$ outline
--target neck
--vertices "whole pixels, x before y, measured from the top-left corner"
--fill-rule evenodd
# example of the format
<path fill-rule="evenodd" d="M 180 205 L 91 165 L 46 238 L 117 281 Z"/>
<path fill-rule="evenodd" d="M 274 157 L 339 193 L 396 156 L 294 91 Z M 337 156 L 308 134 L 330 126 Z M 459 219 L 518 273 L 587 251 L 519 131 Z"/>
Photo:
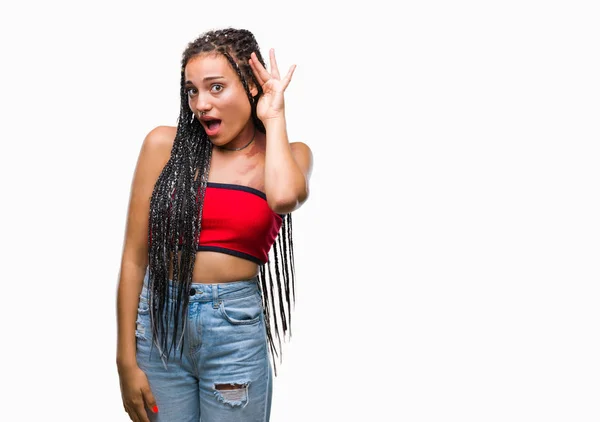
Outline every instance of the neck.
<path fill-rule="evenodd" d="M 238 147 L 234 147 L 218 146 L 219 149 L 227 151 L 237 151 L 242 150 L 249 146 L 251 144 L 252 144 L 255 138 L 256 134 L 256 128 L 255 126 L 253 132 L 252 136 L 249 141 L 245 143 Z"/>

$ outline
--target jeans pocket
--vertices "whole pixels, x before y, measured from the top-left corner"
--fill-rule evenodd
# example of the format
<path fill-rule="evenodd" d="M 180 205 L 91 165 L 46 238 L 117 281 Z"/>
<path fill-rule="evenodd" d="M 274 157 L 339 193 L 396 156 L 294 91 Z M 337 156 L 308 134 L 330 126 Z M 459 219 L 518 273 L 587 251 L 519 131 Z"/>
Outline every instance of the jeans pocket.
<path fill-rule="evenodd" d="M 149 323 L 149 304 L 147 298 L 140 296 L 138 305 L 135 335 L 138 339 L 147 339 L 147 330 Z"/>
<path fill-rule="evenodd" d="M 244 297 L 222 300 L 219 306 L 220 311 L 224 318 L 230 323 L 234 325 L 244 325 L 255 324 L 259 322 L 261 314 L 263 311 L 261 294 L 258 291 L 257 293 Z"/>
<path fill-rule="evenodd" d="M 139 296 L 138 309 L 138 314 L 141 315 L 145 315 L 149 313 L 149 303 L 147 298 L 143 296 Z"/>

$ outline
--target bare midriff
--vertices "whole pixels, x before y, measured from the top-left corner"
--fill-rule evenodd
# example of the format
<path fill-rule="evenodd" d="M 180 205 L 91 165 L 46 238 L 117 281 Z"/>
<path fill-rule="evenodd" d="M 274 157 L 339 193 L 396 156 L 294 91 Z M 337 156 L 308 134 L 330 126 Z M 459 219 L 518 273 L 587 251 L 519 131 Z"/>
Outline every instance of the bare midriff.
<path fill-rule="evenodd" d="M 192 282 L 197 283 L 219 283 L 248 280 L 258 274 L 258 265 L 252 261 L 223 253 L 208 251 L 200 251 L 196 253 L 193 273 Z M 169 275 L 169 279 L 173 279 L 173 269 L 171 264 Z M 181 252 L 177 255 L 181 256 Z"/>

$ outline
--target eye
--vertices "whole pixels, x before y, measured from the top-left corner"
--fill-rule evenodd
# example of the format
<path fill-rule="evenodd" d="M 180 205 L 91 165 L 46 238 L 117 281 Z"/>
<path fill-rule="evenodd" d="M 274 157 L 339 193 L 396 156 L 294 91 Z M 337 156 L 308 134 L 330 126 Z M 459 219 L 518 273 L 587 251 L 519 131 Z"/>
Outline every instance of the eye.
<path fill-rule="evenodd" d="M 213 84 L 211 87 L 211 91 L 214 92 L 219 92 L 223 90 L 223 85 L 219 84 Z"/>
<path fill-rule="evenodd" d="M 193 96 L 194 93 L 195 95 L 196 89 L 192 87 L 185 89 L 185 93 L 189 96 Z"/>

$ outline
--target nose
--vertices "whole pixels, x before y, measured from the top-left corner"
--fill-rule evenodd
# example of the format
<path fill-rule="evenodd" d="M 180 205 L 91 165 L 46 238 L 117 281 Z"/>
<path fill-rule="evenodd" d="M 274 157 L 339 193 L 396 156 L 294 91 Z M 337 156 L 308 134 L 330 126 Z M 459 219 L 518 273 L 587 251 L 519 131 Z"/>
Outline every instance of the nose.
<path fill-rule="evenodd" d="M 191 101 L 193 102 L 195 101 L 194 106 L 194 107 L 198 113 L 202 112 L 207 113 L 212 109 L 212 105 L 210 104 L 209 97 L 207 94 L 198 93 L 196 96 L 195 100 Z"/>

